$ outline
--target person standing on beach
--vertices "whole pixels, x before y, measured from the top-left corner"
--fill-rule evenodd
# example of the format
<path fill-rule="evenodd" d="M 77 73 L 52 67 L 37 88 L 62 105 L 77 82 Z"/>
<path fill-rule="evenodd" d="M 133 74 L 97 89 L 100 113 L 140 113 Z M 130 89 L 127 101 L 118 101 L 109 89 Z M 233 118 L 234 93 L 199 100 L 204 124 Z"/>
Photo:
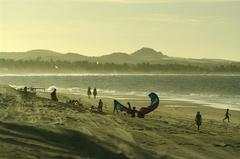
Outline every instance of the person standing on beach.
<path fill-rule="evenodd" d="M 230 115 L 229 110 L 228 108 L 225 114 L 225 119 L 224 117 L 223 122 L 224 122 L 227 118 L 229 123 L 230 121 L 230 117 L 231 113 Z"/>
<path fill-rule="evenodd" d="M 27 94 L 27 87 L 25 86 L 23 90 L 24 93 Z"/>
<path fill-rule="evenodd" d="M 132 110 L 132 108 L 130 102 L 126 103 L 128 104 L 128 112 L 126 113 L 131 114 Z"/>
<path fill-rule="evenodd" d="M 94 88 L 93 93 L 95 100 L 97 95 L 97 90 L 98 89 Z"/>
<path fill-rule="evenodd" d="M 25 86 L 23 90 L 24 97 L 27 98 L 28 92 L 27 91 L 27 87 Z"/>
<path fill-rule="evenodd" d="M 89 99 L 92 93 L 91 92 L 91 87 L 88 87 L 88 90 L 87 93 Z"/>
<path fill-rule="evenodd" d="M 131 117 L 133 117 L 134 119 L 135 115 L 136 111 L 137 113 L 136 108 L 137 107 L 133 107 L 133 109 L 131 111 Z"/>
<path fill-rule="evenodd" d="M 28 95 L 27 88 L 26 85 L 23 89 L 23 95 L 22 96 L 24 100 L 24 104 L 28 99 Z"/>
<path fill-rule="evenodd" d="M 51 94 L 51 98 L 52 100 L 57 102 L 58 100 L 56 93 L 56 87 L 53 92 Z"/>
<path fill-rule="evenodd" d="M 98 112 L 102 112 L 103 103 L 101 99 L 100 98 L 98 105 Z"/>
<path fill-rule="evenodd" d="M 198 132 L 201 125 L 202 121 L 202 117 L 200 113 L 201 112 L 197 112 L 197 114 L 195 118 L 195 121 L 198 128 Z"/>

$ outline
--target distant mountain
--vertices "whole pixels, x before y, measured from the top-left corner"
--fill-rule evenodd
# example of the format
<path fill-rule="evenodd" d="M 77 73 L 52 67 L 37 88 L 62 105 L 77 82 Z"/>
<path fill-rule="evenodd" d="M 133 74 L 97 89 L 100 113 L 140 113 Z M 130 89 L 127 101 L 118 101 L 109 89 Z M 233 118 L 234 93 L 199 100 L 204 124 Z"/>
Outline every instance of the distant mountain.
<path fill-rule="evenodd" d="M 87 61 L 91 62 L 110 63 L 122 64 L 125 63 L 134 64 L 141 63 L 164 64 L 172 64 L 170 63 L 177 64 L 175 63 L 184 64 L 220 64 L 231 63 L 231 61 L 224 60 L 210 59 L 193 59 L 183 58 L 169 57 L 161 52 L 155 50 L 151 48 L 148 48 L 144 47 L 130 54 L 118 52 L 107 55 L 100 56 L 96 57 L 92 57 L 81 55 L 77 53 L 68 53 L 64 54 L 57 52 L 49 50 L 33 50 L 25 52 L 0 52 L 0 59 L 4 59 L 23 60 L 32 60 L 49 61 L 53 60 L 54 61 L 60 60 L 61 61 L 67 61 L 71 62 L 78 61 Z"/>
<path fill-rule="evenodd" d="M 68 53 L 64 54 L 48 50 L 33 50 L 25 52 L 0 52 L 0 58 L 10 59 L 19 60 L 38 60 L 47 61 L 52 60 L 56 61 L 59 60 L 72 61 L 70 62 L 77 61 L 87 61 L 94 62 L 98 61 L 102 63 L 132 63 L 149 62 L 158 60 L 160 58 L 167 57 L 167 56 L 150 48 L 143 48 L 131 54 L 124 53 L 118 52 L 107 55 L 105 55 L 97 57 L 90 57 L 82 55 L 75 53 Z"/>
<path fill-rule="evenodd" d="M 48 61 L 52 60 L 55 61 L 59 60 L 64 61 L 62 60 L 69 61 L 81 61 L 88 60 L 88 58 L 89 57 L 85 56 L 75 53 L 68 53 L 64 54 L 56 52 L 49 50 L 44 50 L 38 49 L 40 50 L 33 50 L 25 52 L 0 52 L 0 58 L 8 59 L 21 60 L 37 60 Z"/>
<path fill-rule="evenodd" d="M 113 63 L 136 63 L 140 62 L 139 59 L 135 58 L 132 56 L 126 53 L 122 53 L 118 52 L 119 53 L 113 53 L 109 55 L 105 55 L 98 58 L 98 62 L 99 61 L 103 63 L 108 63 L 106 62 Z"/>
<path fill-rule="evenodd" d="M 160 52 L 158 52 L 151 48 L 145 48 L 145 47 L 141 49 L 136 51 L 137 52 L 132 53 L 131 55 L 136 58 L 143 59 L 152 60 L 156 60 L 157 57 L 157 59 L 160 58 L 165 58 L 169 57 Z"/>
<path fill-rule="evenodd" d="M 131 54 L 123 53 L 119 52 L 110 54 L 111 55 L 105 55 L 98 58 L 98 60 L 104 63 L 108 62 L 113 63 L 141 63 L 145 62 L 154 63 L 158 63 L 162 58 L 166 58 L 169 56 L 164 55 L 160 52 L 158 52 L 150 48 L 143 48 Z"/>

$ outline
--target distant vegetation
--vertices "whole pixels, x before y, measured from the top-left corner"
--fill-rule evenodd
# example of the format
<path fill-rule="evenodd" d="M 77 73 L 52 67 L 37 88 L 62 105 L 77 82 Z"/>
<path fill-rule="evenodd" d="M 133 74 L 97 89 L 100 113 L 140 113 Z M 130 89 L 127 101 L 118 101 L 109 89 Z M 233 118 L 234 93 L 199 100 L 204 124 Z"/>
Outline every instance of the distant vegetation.
<path fill-rule="evenodd" d="M 0 59 L 0 73 L 86 73 L 84 72 L 93 73 L 235 73 L 240 74 L 240 62 L 235 62 L 223 64 L 193 64 L 180 64 L 176 63 L 166 64 L 152 64 L 148 63 L 128 64 L 100 63 L 84 61 L 77 61 L 73 62 L 67 61 L 57 61 L 49 60 L 51 61 L 31 60 L 20 60 L 4 59 Z"/>
<path fill-rule="evenodd" d="M 119 52 L 101 56 L 95 57 L 86 56 L 75 53 L 70 53 L 64 54 L 56 52 L 49 50 L 33 50 L 25 52 L 0 52 L 0 73 L 225 73 L 240 74 L 240 62 L 236 62 L 232 61 L 217 59 L 194 59 L 184 58 L 170 57 L 166 55 L 159 51 L 149 48 L 142 48 L 130 54 L 124 53 Z"/>

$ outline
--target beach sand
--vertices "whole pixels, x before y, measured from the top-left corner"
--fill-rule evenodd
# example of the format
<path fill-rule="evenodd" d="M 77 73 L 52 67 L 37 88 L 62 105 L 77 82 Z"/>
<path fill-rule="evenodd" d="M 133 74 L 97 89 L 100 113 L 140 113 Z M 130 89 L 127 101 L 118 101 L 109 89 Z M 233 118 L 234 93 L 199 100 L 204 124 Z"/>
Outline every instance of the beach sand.
<path fill-rule="evenodd" d="M 58 94 L 60 102 L 54 102 L 49 99 L 49 93 L 37 93 L 36 97 L 31 97 L 24 99 L 19 92 L 7 86 L 0 86 L 0 159 L 37 159 L 41 158 L 46 159 L 78 159 L 82 158 L 119 159 L 129 158 L 138 159 L 182 159 L 186 158 L 193 159 L 203 159 L 207 158 L 212 159 L 235 159 L 239 158 L 240 152 L 240 111 L 230 111 L 231 115 L 231 122 L 229 123 L 222 121 L 226 110 L 212 108 L 196 103 L 172 100 L 162 100 L 159 107 L 153 112 L 147 115 L 145 119 L 133 118 L 122 113 L 117 114 L 113 114 L 113 99 L 107 98 L 102 99 L 104 103 L 104 114 L 89 113 L 89 109 L 91 105 L 97 105 L 99 99 L 89 99 L 85 96 L 81 96 L 72 94 Z M 141 100 L 131 100 L 131 105 L 138 108 L 149 105 L 149 99 L 147 97 Z M 197 111 L 201 112 L 203 118 L 203 122 L 199 132 L 197 131 L 194 120 Z M 84 105 L 80 108 L 75 108 L 68 105 L 65 101 L 71 99 L 77 99 Z M 120 100 L 121 104 L 126 104 L 128 100 Z"/>

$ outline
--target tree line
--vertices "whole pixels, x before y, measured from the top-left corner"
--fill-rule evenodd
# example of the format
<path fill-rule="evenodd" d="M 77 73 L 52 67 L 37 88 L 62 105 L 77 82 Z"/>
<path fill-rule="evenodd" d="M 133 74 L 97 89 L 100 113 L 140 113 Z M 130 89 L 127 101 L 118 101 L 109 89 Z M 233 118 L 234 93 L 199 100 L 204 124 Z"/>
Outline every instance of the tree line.
<path fill-rule="evenodd" d="M 123 63 L 125 64 L 105 63 L 97 63 L 85 61 L 70 62 L 68 61 L 57 61 L 49 60 L 51 61 L 31 60 L 20 60 L 4 59 L 0 59 L 0 73 L 23 73 L 21 72 L 30 73 L 82 73 L 86 72 L 91 73 L 240 73 L 240 63 L 234 62 L 235 63 L 217 64 L 183 64 L 178 63 L 158 64 L 143 63 L 135 64 L 131 64 Z"/>

